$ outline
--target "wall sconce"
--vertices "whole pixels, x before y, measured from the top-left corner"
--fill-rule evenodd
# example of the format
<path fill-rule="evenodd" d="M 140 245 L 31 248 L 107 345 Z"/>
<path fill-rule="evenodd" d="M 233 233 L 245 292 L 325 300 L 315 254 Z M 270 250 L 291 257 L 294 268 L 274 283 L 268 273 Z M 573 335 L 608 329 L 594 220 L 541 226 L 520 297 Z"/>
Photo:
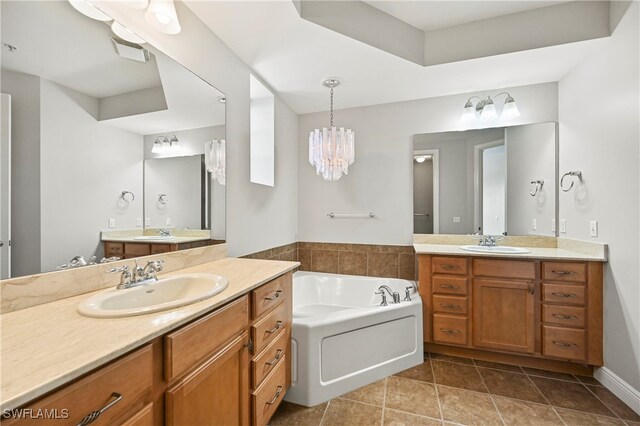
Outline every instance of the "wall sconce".
<path fill-rule="evenodd" d="M 462 115 L 462 122 L 470 122 L 477 118 L 490 120 L 498 118 L 497 110 L 493 100 L 499 96 L 506 95 L 506 99 L 501 113 L 500 118 L 507 119 L 518 117 L 520 113 L 514 98 L 508 92 L 502 92 L 493 96 L 487 96 L 485 100 L 477 96 L 473 96 L 469 98 L 464 107 L 464 111 Z M 472 101 L 473 99 L 477 99 L 475 106 Z"/>
<path fill-rule="evenodd" d="M 170 137 L 164 136 L 158 136 L 154 142 L 151 152 L 154 154 L 176 154 L 180 151 L 178 143 L 179 142 L 178 138 L 174 134 Z"/>

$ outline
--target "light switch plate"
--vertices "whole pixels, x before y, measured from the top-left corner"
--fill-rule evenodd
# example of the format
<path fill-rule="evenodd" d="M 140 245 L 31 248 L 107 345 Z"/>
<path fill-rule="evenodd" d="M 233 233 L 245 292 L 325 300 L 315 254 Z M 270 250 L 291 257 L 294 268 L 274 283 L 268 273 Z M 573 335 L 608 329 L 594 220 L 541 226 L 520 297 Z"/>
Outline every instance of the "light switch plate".
<path fill-rule="evenodd" d="M 116 224 L 115 225 L 115 220 L 114 218 L 110 218 L 108 221 L 108 227 L 111 228 L 115 228 Z"/>
<path fill-rule="evenodd" d="M 150 218 L 145 218 L 145 227 L 149 227 L 150 225 Z"/>
<path fill-rule="evenodd" d="M 553 219 L 552 220 L 551 228 L 552 232 L 556 232 L 556 220 L 555 218 Z"/>
<path fill-rule="evenodd" d="M 598 221 L 592 221 L 594 220 L 590 221 L 590 236 L 593 237 L 598 237 Z"/>
<path fill-rule="evenodd" d="M 171 219 L 172 218 L 168 217 L 166 219 L 166 225 L 169 226 L 171 225 Z"/>
<path fill-rule="evenodd" d="M 560 233 L 566 233 L 566 219 L 560 219 Z"/>
<path fill-rule="evenodd" d="M 461 222 L 461 218 L 459 217 L 453 217 L 453 223 L 459 223 Z"/>
<path fill-rule="evenodd" d="M 532 230 L 537 230 L 537 221 L 534 217 L 532 220 L 531 226 Z"/>
<path fill-rule="evenodd" d="M 136 226 L 138 227 L 142 227 L 142 218 L 137 218 L 136 221 Z"/>

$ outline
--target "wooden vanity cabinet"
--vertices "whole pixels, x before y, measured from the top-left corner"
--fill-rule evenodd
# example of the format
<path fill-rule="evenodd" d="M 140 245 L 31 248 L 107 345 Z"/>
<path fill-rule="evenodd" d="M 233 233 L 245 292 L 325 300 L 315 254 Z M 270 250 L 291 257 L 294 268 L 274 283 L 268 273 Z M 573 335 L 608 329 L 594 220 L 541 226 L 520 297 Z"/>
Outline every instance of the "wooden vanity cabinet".
<path fill-rule="evenodd" d="M 585 365 L 602 366 L 602 262 L 555 261 L 507 259 L 466 256 L 419 255 L 419 290 L 423 301 L 424 339 L 428 349 L 432 345 L 442 348 L 452 347 L 454 353 L 471 355 L 477 350 L 508 354 L 516 354 L 545 359 L 577 362 Z"/>
<path fill-rule="evenodd" d="M 203 240 L 177 244 L 159 243 L 133 242 L 122 242 L 104 241 L 104 257 L 117 257 L 125 259 L 157 254 L 200 247 L 217 244 L 215 240 Z"/>

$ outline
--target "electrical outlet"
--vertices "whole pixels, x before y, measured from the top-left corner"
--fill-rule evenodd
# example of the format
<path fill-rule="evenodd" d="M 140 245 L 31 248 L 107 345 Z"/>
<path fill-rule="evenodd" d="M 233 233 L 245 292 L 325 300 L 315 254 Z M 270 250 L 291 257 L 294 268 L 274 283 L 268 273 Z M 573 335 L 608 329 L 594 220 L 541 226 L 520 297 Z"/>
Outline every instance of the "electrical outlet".
<path fill-rule="evenodd" d="M 171 225 L 171 219 L 172 218 L 168 217 L 166 219 L 166 225 L 169 226 Z"/>
<path fill-rule="evenodd" d="M 145 227 L 149 227 L 151 225 L 150 218 L 146 217 L 148 218 L 145 218 Z"/>
<path fill-rule="evenodd" d="M 598 237 L 598 221 L 590 221 L 590 236 L 593 237 Z"/>
<path fill-rule="evenodd" d="M 532 230 L 537 230 L 537 222 L 536 218 L 533 218 L 532 221 L 531 226 Z"/>
<path fill-rule="evenodd" d="M 560 233 L 566 233 L 566 219 L 560 219 Z"/>
<path fill-rule="evenodd" d="M 554 219 L 556 218 L 552 219 L 551 229 L 555 234 L 556 230 L 556 219 Z"/>
<path fill-rule="evenodd" d="M 459 223 L 461 222 L 461 218 L 459 217 L 453 217 L 453 223 Z"/>
<path fill-rule="evenodd" d="M 115 220 L 114 218 L 110 218 L 108 221 L 108 227 L 111 228 L 115 228 L 116 225 Z"/>
<path fill-rule="evenodd" d="M 137 218 L 136 221 L 136 227 L 142 227 L 142 218 Z"/>

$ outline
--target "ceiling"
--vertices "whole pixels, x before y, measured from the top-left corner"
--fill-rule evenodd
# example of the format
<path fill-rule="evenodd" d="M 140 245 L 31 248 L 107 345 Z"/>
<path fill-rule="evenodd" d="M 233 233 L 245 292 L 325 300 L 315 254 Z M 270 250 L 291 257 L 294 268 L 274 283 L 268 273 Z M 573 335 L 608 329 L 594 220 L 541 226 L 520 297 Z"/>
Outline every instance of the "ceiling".
<path fill-rule="evenodd" d="M 298 114 L 328 110 L 328 91 L 320 83 L 328 77 L 338 77 L 343 84 L 336 89 L 335 100 L 336 108 L 364 106 L 547 82 L 558 81 L 571 69 L 603 43 L 602 39 L 567 44 L 426 67 L 421 66 L 301 18 L 291 1 L 207 1 L 187 0 L 185 4 L 248 65 L 281 96 L 284 101 Z M 508 2 L 482 1 L 483 7 L 468 7 L 440 4 L 458 2 L 438 2 L 434 7 L 441 15 L 438 22 L 430 20 L 428 7 L 432 2 L 415 2 L 398 0 L 389 5 L 400 13 L 415 7 L 416 25 L 439 26 L 487 16 L 485 9 L 491 9 L 493 14 L 509 13 L 519 7 L 534 7 L 533 2 L 512 1 Z M 496 8 L 488 4 L 501 3 Z M 421 23 L 417 19 L 418 15 L 423 17 Z"/>
<path fill-rule="evenodd" d="M 87 18 L 73 9 L 67 1 L 3 1 L 1 15 L 2 42 L 18 46 L 17 52 L 9 52 L 3 46 L 2 57 L 2 69 L 34 75 L 99 99 L 151 88 L 162 87 L 168 109 L 156 112 L 134 115 L 103 121 L 111 125 L 143 135 L 225 124 L 225 107 L 216 100 L 221 93 L 186 69 L 150 46 L 146 46 L 152 53 L 150 62 L 145 63 L 124 59 L 116 54 L 111 42 L 113 35 L 107 24 Z"/>
<path fill-rule="evenodd" d="M 559 4 L 568 2 L 548 0 L 539 1 L 521 0 L 499 1 L 474 0 L 470 1 L 392 1 L 362 0 L 366 3 L 415 27 L 425 31 L 448 27 L 481 20 Z"/>

